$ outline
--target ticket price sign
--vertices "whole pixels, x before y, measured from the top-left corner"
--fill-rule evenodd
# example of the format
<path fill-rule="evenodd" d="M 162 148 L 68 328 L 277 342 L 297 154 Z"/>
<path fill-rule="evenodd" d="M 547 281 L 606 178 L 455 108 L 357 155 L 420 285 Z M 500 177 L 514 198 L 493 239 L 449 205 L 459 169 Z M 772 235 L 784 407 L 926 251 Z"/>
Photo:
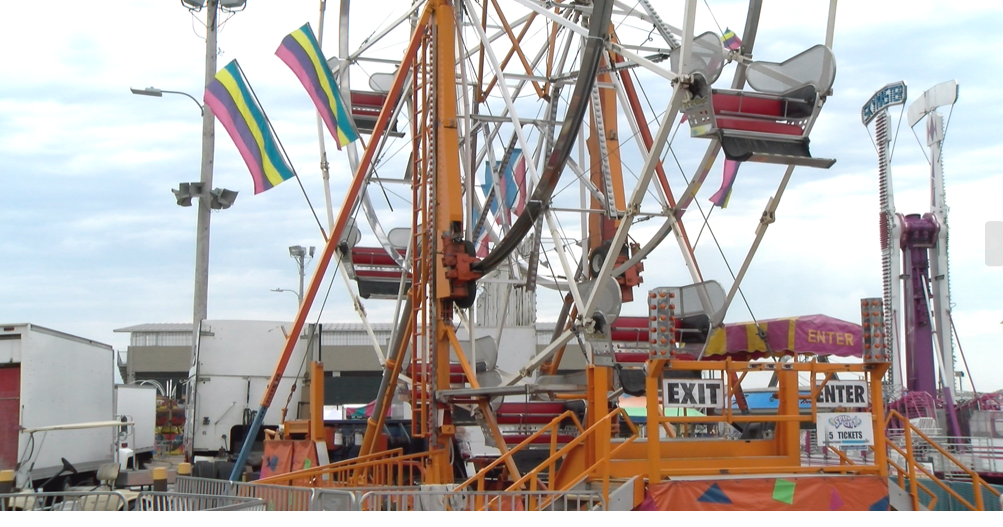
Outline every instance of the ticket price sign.
<path fill-rule="evenodd" d="M 663 384 L 663 406 L 667 408 L 693 408 L 695 407 L 724 409 L 725 392 L 723 380 L 694 380 L 666 379 Z"/>
<path fill-rule="evenodd" d="M 823 447 L 829 445 L 837 448 L 844 447 L 862 447 L 874 445 L 874 438 L 872 414 L 868 412 L 846 412 L 842 413 L 817 413 L 817 444 Z"/>

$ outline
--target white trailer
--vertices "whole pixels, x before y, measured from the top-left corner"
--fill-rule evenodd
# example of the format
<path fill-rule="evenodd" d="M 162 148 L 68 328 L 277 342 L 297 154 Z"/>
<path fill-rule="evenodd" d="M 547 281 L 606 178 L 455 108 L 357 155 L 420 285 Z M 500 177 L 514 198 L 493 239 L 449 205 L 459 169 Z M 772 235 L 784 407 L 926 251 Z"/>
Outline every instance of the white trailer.
<path fill-rule="evenodd" d="M 95 472 L 100 465 L 115 461 L 118 427 L 54 430 L 46 428 L 83 423 L 106 422 L 113 420 L 114 352 L 112 346 L 27 323 L 0 324 L 0 469 L 16 469 L 18 486 L 55 475 L 63 466 L 61 458 L 66 458 L 81 473 Z"/>
<path fill-rule="evenodd" d="M 151 386 L 124 384 L 115 385 L 114 400 L 116 418 L 134 422 L 134 426 L 129 429 L 130 432 L 121 445 L 130 454 L 143 459 L 150 459 L 156 448 L 156 388 Z M 139 468 L 138 461 L 133 468 Z"/>
<path fill-rule="evenodd" d="M 292 324 L 287 322 L 245 321 L 204 321 L 189 377 L 185 432 L 186 454 L 190 456 L 216 455 L 221 449 L 233 454 L 240 449 L 244 431 L 251 420 L 251 412 L 257 409 L 285 344 Z M 305 331 L 298 340 L 285 374 L 281 379 L 274 403 L 263 422 L 267 426 L 277 427 L 281 421 L 281 411 L 288 399 L 289 419 L 296 419 L 303 390 L 300 385 L 306 373 L 307 364 L 308 337 Z M 290 397 L 290 389 L 295 382 L 297 387 Z"/>

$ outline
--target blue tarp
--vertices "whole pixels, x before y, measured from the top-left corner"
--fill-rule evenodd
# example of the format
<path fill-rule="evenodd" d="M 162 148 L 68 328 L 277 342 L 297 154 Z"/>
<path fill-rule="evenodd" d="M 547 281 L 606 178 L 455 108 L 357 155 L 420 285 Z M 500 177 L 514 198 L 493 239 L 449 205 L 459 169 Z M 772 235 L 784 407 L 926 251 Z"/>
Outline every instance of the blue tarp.
<path fill-rule="evenodd" d="M 778 409 L 779 403 L 775 396 L 775 392 L 753 392 L 744 394 L 750 410 L 761 410 Z M 804 399 L 799 402 L 799 408 L 811 408 L 810 400 Z M 732 409 L 738 409 L 737 403 L 733 399 Z M 799 394 L 803 396 L 809 395 L 808 391 L 803 391 Z"/>

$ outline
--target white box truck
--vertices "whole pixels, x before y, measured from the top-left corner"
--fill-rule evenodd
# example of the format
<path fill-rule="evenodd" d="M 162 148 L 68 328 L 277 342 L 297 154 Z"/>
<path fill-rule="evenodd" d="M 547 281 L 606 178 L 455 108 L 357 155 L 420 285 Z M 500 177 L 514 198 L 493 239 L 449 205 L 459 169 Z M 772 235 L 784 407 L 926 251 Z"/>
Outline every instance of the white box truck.
<path fill-rule="evenodd" d="M 287 322 L 247 321 L 204 321 L 189 377 L 185 429 L 186 456 L 216 456 L 225 451 L 230 458 L 235 458 L 241 447 L 245 432 L 252 419 L 252 413 L 258 409 L 267 384 L 272 375 L 292 325 Z M 281 410 L 288 403 L 289 413 L 287 419 L 296 419 L 303 389 L 301 385 L 309 365 L 307 330 L 299 338 L 264 423 L 266 427 L 275 428 L 281 423 Z M 290 389 L 295 382 L 297 387 L 290 397 Z"/>
<path fill-rule="evenodd" d="M 156 413 L 157 395 L 156 388 L 152 386 L 124 384 L 115 385 L 114 399 L 115 407 L 115 418 L 124 419 L 135 424 L 129 428 L 129 432 L 120 445 L 127 457 L 134 458 L 133 468 L 139 469 L 141 464 L 152 459 L 156 449 Z"/>
<path fill-rule="evenodd" d="M 112 346 L 28 323 L 0 324 L 0 469 L 16 469 L 17 485 L 21 486 L 53 476 L 63 468 L 62 458 L 68 460 L 84 478 L 103 464 L 115 461 L 118 427 L 100 427 L 33 431 L 38 429 L 102 422 L 107 423 L 113 420 L 114 352 Z"/>

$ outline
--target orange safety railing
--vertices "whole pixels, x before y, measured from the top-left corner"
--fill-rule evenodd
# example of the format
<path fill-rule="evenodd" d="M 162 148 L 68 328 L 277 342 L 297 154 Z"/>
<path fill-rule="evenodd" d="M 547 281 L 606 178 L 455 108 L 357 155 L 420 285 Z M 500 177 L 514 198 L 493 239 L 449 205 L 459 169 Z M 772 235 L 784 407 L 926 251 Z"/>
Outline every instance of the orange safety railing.
<path fill-rule="evenodd" d="M 902 467 L 890 459 L 888 464 L 897 471 L 896 483 L 910 494 L 914 510 L 920 510 L 919 490 L 932 497 L 931 501 L 923 505 L 928 508 L 932 508 L 936 501 L 936 496 L 927 488 L 917 480 L 917 470 L 970 510 L 985 511 L 982 490 L 987 489 L 999 499 L 1001 493 L 983 480 L 979 474 L 963 463 L 917 428 L 912 423 L 896 410 L 889 410 L 885 423 L 887 428 L 891 420 L 896 419 L 903 425 L 905 444 L 905 450 L 888 440 L 887 445 L 901 455 L 906 460 L 906 467 Z M 915 460 L 913 445 L 913 434 L 917 435 L 929 445 L 935 449 L 948 461 L 959 468 L 970 477 L 973 486 L 974 504 L 963 498 L 952 488 L 940 480 L 929 470 Z M 908 490 L 904 481 L 907 476 L 909 481 Z"/>
<path fill-rule="evenodd" d="M 487 490 L 487 475 L 494 469 L 514 457 L 515 453 L 529 448 L 537 438 L 550 433 L 549 451 L 551 456 L 565 449 L 558 449 L 558 433 L 561 426 L 566 420 L 570 420 L 579 433 L 579 437 L 586 431 L 573 411 L 566 411 L 553 419 L 550 423 L 546 424 L 490 463 L 482 468 L 479 472 L 456 487 L 458 491 L 464 489 L 482 491 Z M 554 474 L 552 470 L 548 477 L 553 478 Z M 545 488 L 547 486 L 540 484 Z"/>
<path fill-rule="evenodd" d="M 403 455 L 403 449 L 394 449 L 317 467 L 274 476 L 256 481 L 257 484 L 262 484 L 321 487 L 362 487 L 409 486 L 425 480 L 425 467 L 430 453 L 423 453 Z"/>
<path fill-rule="evenodd" d="M 617 408 L 599 420 L 588 429 L 584 429 L 573 412 L 569 411 L 562 414 L 485 467 L 474 476 L 457 486 L 453 493 L 461 494 L 465 491 L 486 491 L 487 476 L 491 470 L 503 463 L 516 452 L 526 448 L 536 439 L 549 431 L 551 435 L 548 458 L 541 462 L 532 470 L 510 485 L 506 490 L 511 491 L 521 490 L 528 485 L 530 492 L 548 488 L 539 478 L 546 472 L 548 481 L 553 482 L 558 462 L 574 449 L 585 444 L 587 440 L 608 441 L 612 427 L 612 418 L 623 415 L 624 421 L 631 431 L 631 435 L 618 445 L 595 459 L 593 463 L 578 474 L 568 480 L 559 488 L 547 490 L 560 491 L 568 491 L 591 475 L 597 473 L 603 476 L 603 498 L 608 500 L 610 483 L 608 465 L 619 451 L 638 437 L 638 430 L 624 409 Z M 566 419 L 570 419 L 581 433 L 559 449 L 557 443 L 557 434 L 559 426 Z M 559 495 L 550 495 L 546 497 L 536 498 L 531 496 L 525 506 L 527 510 L 541 510 L 556 499 Z M 475 510 L 490 510 L 497 505 L 497 497 L 485 503 L 475 503 Z"/>

